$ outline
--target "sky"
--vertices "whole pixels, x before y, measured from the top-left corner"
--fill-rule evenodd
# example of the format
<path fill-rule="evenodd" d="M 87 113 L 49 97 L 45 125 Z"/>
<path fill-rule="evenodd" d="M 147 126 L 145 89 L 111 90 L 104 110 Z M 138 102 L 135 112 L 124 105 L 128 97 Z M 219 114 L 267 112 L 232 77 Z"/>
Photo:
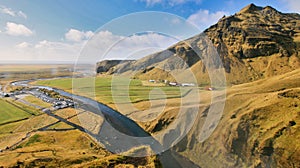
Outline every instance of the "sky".
<path fill-rule="evenodd" d="M 74 63 L 79 60 L 85 60 L 88 62 L 92 62 L 96 60 L 108 59 L 137 58 L 142 56 L 165 48 L 173 44 L 194 34 L 198 34 L 202 31 L 218 21 L 224 15 L 228 16 L 237 12 L 248 4 L 253 3 L 259 6 L 271 6 L 282 12 L 300 12 L 300 1 L 296 0 L 226 0 L 112 0 L 108 1 L 100 0 L 74 0 L 70 1 L 66 0 L 29 0 L 25 1 L 13 0 L 0 0 L 0 63 Z M 197 30 L 189 27 L 191 25 L 198 29 Z M 97 50 L 92 50 L 89 48 L 97 48 Z M 93 54 L 93 58 L 87 57 Z M 146 11 L 146 14 L 140 14 Z"/>

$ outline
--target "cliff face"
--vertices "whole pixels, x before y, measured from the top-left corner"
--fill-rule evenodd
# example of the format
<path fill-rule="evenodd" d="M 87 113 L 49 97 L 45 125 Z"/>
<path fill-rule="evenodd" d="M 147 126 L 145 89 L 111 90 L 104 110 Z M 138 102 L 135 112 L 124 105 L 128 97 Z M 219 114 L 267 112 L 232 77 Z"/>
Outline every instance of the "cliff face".
<path fill-rule="evenodd" d="M 129 63 L 120 63 L 116 66 L 111 66 L 105 71 L 111 74 L 118 72 L 125 73 L 135 72 L 137 78 L 146 79 L 150 78 L 159 79 L 171 76 L 175 73 L 178 75 L 178 69 L 184 75 L 184 70 L 192 70 L 198 80 L 199 84 L 201 84 L 209 82 L 209 77 L 200 57 L 194 51 L 200 49 L 199 42 L 204 35 L 209 38 L 220 56 L 226 72 L 227 80 L 229 84 L 236 84 L 248 82 L 289 72 L 300 67 L 298 50 L 300 42 L 300 14 L 284 14 L 269 6 L 265 7 L 260 7 L 250 4 L 239 12 L 231 16 L 221 18 L 218 23 L 205 30 L 204 33 L 200 34 L 178 43 L 164 51 L 147 56 L 139 60 L 133 61 Z M 204 52 L 201 48 L 199 52 Z"/>
<path fill-rule="evenodd" d="M 97 65 L 97 73 L 101 73 L 110 71 L 114 70 L 112 68 L 121 63 L 130 62 L 130 60 L 103 60 L 105 61 L 98 62 Z"/>
<path fill-rule="evenodd" d="M 289 57 L 295 54 L 298 55 L 297 40 L 296 40 L 299 35 L 300 29 L 300 15 L 296 14 L 284 14 L 269 6 L 262 8 L 251 4 L 244 8 L 239 12 L 234 15 L 220 19 L 218 23 L 205 30 L 205 34 L 210 38 L 218 50 L 220 55 L 224 60 L 225 67 L 227 72 L 230 73 L 231 65 L 231 60 L 225 58 L 234 57 L 240 60 L 243 59 L 248 59 L 269 56 L 276 54 L 280 57 Z"/>

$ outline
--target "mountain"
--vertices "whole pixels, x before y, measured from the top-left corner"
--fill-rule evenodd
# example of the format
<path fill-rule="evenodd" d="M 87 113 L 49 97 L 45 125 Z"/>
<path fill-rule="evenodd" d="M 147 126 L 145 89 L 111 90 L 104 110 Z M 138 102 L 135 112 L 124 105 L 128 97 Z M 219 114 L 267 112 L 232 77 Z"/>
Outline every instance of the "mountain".
<path fill-rule="evenodd" d="M 118 64 L 104 73 L 135 74 L 135 78 L 146 79 L 166 79 L 173 80 L 172 75 L 182 76 L 186 80 L 186 72 L 192 71 L 200 85 L 209 83 L 209 76 L 202 58 L 198 57 L 195 51 L 205 54 L 204 58 L 214 53 L 203 46 L 207 38 L 211 41 L 221 59 L 225 71 L 228 84 L 234 85 L 227 88 L 225 107 L 221 119 L 213 133 L 203 142 L 199 141 L 204 123 L 208 118 L 208 112 L 211 107 L 217 106 L 218 102 L 211 102 L 211 95 L 219 92 L 200 91 L 201 102 L 195 123 L 187 135 L 173 149 L 201 167 L 253 167 L 257 168 L 270 167 L 300 167 L 300 147 L 298 142 L 300 137 L 300 55 L 299 51 L 300 41 L 300 15 L 292 13 L 282 13 L 269 6 L 261 7 L 250 4 L 232 16 L 224 17 L 200 34 L 178 43 L 161 52 L 155 53 L 138 60 Z M 172 126 L 181 109 L 191 108 L 199 104 L 199 100 L 189 99 L 188 103 L 176 106 L 182 99 L 167 99 L 167 106 L 164 101 L 157 100 L 154 108 L 164 107 L 164 111 L 153 120 L 145 122 L 137 121 L 142 127 L 153 135 L 158 135 Z M 141 102 L 133 105 L 141 108 L 145 103 Z M 197 93 L 191 90 L 190 94 Z M 132 117 L 129 112 L 127 116 Z M 150 114 L 146 112 L 145 116 Z"/>
<path fill-rule="evenodd" d="M 300 67 L 300 57 L 298 52 L 300 44 L 300 15 L 294 13 L 284 14 L 269 6 L 261 7 L 250 4 L 237 13 L 231 16 L 221 18 L 216 24 L 210 27 L 200 34 L 178 43 L 165 50 L 134 61 L 121 61 L 108 67 L 104 72 L 111 74 L 117 73 L 122 74 L 130 74 L 134 73 L 136 78 L 145 79 L 166 79 L 173 80 L 171 75 L 185 76 L 186 72 L 191 70 L 198 80 L 199 85 L 209 83 L 209 77 L 205 66 L 200 58 L 195 51 L 199 51 L 203 54 L 204 52 L 199 43 L 200 39 L 208 38 L 216 49 L 222 61 L 226 74 L 228 84 L 238 84 L 252 81 L 286 73 L 296 69 Z M 98 63 L 103 65 L 106 61 Z"/>
<path fill-rule="evenodd" d="M 183 155 L 202 167 L 252 167 L 256 168 L 279 167 L 300 167 L 300 146 L 298 142 L 300 137 L 300 69 L 288 73 L 251 82 L 233 86 L 227 89 L 226 104 L 221 119 L 213 133 L 203 142 L 198 141 L 204 121 L 206 121 L 208 117 L 207 111 L 217 103 L 210 104 L 210 97 L 205 93 L 201 94 L 201 105 L 198 116 L 193 127 L 185 138 L 179 143 L 174 148 Z M 170 123 L 170 121 L 176 119 L 176 109 L 162 114 L 156 120 L 145 124 L 152 134 L 158 134 L 161 132 L 154 129 L 160 126 L 164 129 L 169 128 L 167 124 L 163 125 L 160 123 Z"/>
<path fill-rule="evenodd" d="M 285 74 L 258 80 L 256 81 L 233 86 L 226 89 L 226 97 L 225 106 L 221 118 L 212 134 L 203 142 L 198 140 L 203 134 L 203 124 L 214 115 L 214 111 L 208 112 L 220 103 L 218 102 L 211 102 L 211 92 L 207 91 L 196 92 L 191 92 L 190 96 L 176 99 L 167 99 L 167 107 L 164 101 L 160 101 L 161 107 L 158 102 L 153 102 L 158 109 L 162 107 L 166 109 L 153 120 L 144 122 L 138 121 L 143 128 L 154 136 L 159 136 L 168 131 L 172 130 L 180 113 L 184 113 L 184 109 L 196 107 L 200 109 L 193 126 L 189 132 L 173 149 L 196 164 L 202 167 L 227 167 L 231 168 L 250 167 L 256 168 L 279 167 L 300 167 L 300 146 L 299 142 L 300 134 L 300 68 Z M 193 93 L 200 94 L 201 102 L 199 107 L 199 100 L 193 99 Z M 176 107 L 176 103 L 183 101 L 183 103 L 185 98 L 189 99 L 188 103 Z M 141 116 L 140 113 L 144 113 L 145 119 L 150 113 L 140 111 L 133 114 Z M 146 104 L 141 102 L 141 103 L 134 104 L 135 108 Z M 178 135 L 182 135 L 180 131 L 176 130 Z M 150 110 L 156 111 L 155 107 Z M 212 94 L 218 94 L 218 90 L 216 92 Z"/>

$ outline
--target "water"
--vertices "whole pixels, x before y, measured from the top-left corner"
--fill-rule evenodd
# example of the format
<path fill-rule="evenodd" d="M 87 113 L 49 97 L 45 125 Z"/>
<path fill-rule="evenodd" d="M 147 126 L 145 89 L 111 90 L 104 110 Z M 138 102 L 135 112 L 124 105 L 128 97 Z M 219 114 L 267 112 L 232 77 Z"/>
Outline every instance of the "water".
<path fill-rule="evenodd" d="M 187 158 L 184 157 L 169 149 L 165 149 L 162 144 L 155 139 L 148 133 L 132 120 L 123 115 L 107 106 L 101 103 L 89 98 L 82 96 L 72 94 L 59 89 L 54 88 L 46 86 L 34 86 L 27 84 L 34 80 L 24 80 L 22 81 L 17 81 L 10 84 L 17 86 L 26 86 L 32 88 L 36 88 L 52 90 L 58 93 L 63 96 L 73 98 L 74 102 L 76 102 L 76 108 L 80 108 L 93 113 L 97 115 L 102 117 L 104 121 L 101 126 L 101 128 L 97 134 L 92 133 L 87 130 L 85 130 L 88 134 L 104 145 L 107 149 L 114 153 L 119 153 L 123 151 L 127 151 L 133 148 L 140 146 L 149 146 L 153 152 L 157 153 L 160 160 L 163 167 L 173 167 L 171 168 L 183 167 L 180 165 L 190 165 L 187 167 L 198 167 L 192 162 Z M 147 151 L 146 153 L 134 154 L 128 153 L 128 156 L 137 157 L 143 157 L 148 155 Z M 180 162 L 176 161 L 180 157 Z"/>

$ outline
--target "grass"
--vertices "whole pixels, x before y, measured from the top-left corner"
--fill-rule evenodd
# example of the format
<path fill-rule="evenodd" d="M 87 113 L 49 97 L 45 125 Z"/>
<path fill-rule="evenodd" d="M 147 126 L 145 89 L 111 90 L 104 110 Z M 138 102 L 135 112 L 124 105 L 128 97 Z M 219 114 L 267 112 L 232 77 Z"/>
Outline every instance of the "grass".
<path fill-rule="evenodd" d="M 36 135 L 31 136 L 27 142 L 24 146 L 28 146 L 35 143 L 40 142 L 41 142 L 40 137 L 42 137 L 38 134 L 34 134 Z"/>
<path fill-rule="evenodd" d="M 135 79 L 128 80 L 128 79 L 121 77 L 96 77 L 95 79 L 91 78 L 77 78 L 73 80 L 74 88 L 74 93 L 92 98 L 96 98 L 96 100 L 106 104 L 111 104 L 115 102 L 122 103 L 127 103 L 129 102 L 134 103 L 142 101 L 147 101 L 151 99 L 156 99 L 175 98 L 180 97 L 189 91 L 189 88 L 184 88 L 165 86 L 143 86 L 141 80 Z M 72 78 L 66 78 L 64 79 L 42 80 L 35 82 L 35 84 L 48 86 L 58 88 L 72 93 Z M 149 93 L 152 96 L 149 99 Z"/>
<path fill-rule="evenodd" d="M 242 165 L 234 165 L 236 160 L 241 158 L 247 163 L 244 167 L 255 167 L 254 164 L 259 163 L 264 163 L 269 164 L 274 161 L 277 167 L 294 167 L 299 167 L 300 160 L 299 155 L 300 146 L 298 142 L 300 135 L 300 126 L 299 109 L 300 101 L 298 97 L 300 88 L 300 70 L 299 69 L 289 73 L 249 83 L 233 86 L 227 89 L 226 104 L 223 114 L 218 126 L 207 140 L 203 143 L 194 143 L 193 136 L 197 134 L 202 127 L 201 123 L 207 119 L 200 115 L 197 119 L 197 124 L 193 127 L 184 143 L 183 142 L 181 148 L 186 148 L 183 155 L 186 156 L 196 163 L 204 167 L 220 167 L 221 164 L 225 167 L 243 167 Z M 271 147 L 275 152 L 270 156 L 266 156 L 267 151 L 265 147 Z M 265 157 L 269 157 L 270 160 L 264 160 Z M 192 145 L 190 149 L 187 144 Z M 291 120 L 295 125 L 290 124 Z M 202 155 L 195 155 L 196 152 Z M 271 140 L 272 144 L 269 143 Z"/>
<path fill-rule="evenodd" d="M 22 119 L 27 118 L 32 115 L 26 113 L 26 112 L 2 99 L 0 99 L 0 124 L 1 124 L 18 120 Z"/>
<path fill-rule="evenodd" d="M 18 146 L 14 149 L 2 152 L 0 158 L 0 167 L 17 167 L 22 164 L 26 167 L 32 167 L 33 164 L 36 167 L 40 167 L 44 166 L 49 167 L 57 167 L 58 164 L 62 167 L 72 167 L 79 165 L 86 167 L 96 160 L 102 160 L 101 162 L 106 160 L 110 166 L 117 165 L 121 167 L 123 163 L 132 167 L 139 167 L 134 165 L 140 165 L 138 161 L 120 156 L 112 154 L 101 147 L 88 136 L 84 133 L 77 131 L 79 130 L 59 131 L 52 131 L 38 132 L 25 139 L 24 138 L 27 133 L 50 124 L 57 122 L 57 120 L 42 113 L 37 109 L 14 100 L 10 98 L 0 99 L 0 149 L 4 149 L 24 139 Z M 18 80 L 43 77 L 51 77 L 67 74 L 70 72 L 62 72 L 58 71 L 53 74 L 49 71 L 52 67 L 48 69 L 48 66 L 42 66 L 28 66 L 24 67 L 20 66 L 16 66 L 12 67 L 8 66 L 0 66 L 0 72 L 9 73 L 9 77 L 0 81 L 1 85 L 4 86 L 5 84 L 14 80 Z M 62 78 L 59 84 L 61 88 L 68 91 L 72 91 L 71 80 L 64 80 Z M 41 106 L 50 106 L 32 96 L 29 96 L 24 99 L 33 104 Z M 73 109 L 64 109 L 64 111 L 57 111 L 56 113 L 66 118 L 75 114 Z M 68 128 L 71 127 L 61 122 L 60 122 L 50 127 L 55 129 Z M 107 86 L 110 81 L 110 79 L 102 81 L 97 79 L 98 83 L 95 84 L 101 86 Z M 17 120 L 28 117 L 28 120 L 17 121 Z M 149 165 L 153 165 L 155 163 L 146 163 Z M 101 163 L 97 161 L 97 165 L 101 165 Z M 60 81 L 55 81 L 55 85 Z M 8 124 L 1 125 L 1 123 L 6 123 Z M 10 87 L 7 89 L 15 89 Z M 144 167 L 143 163 L 140 164 Z"/>
<path fill-rule="evenodd" d="M 8 134 L 14 132 L 19 126 L 20 128 L 25 121 L 26 123 L 26 120 L 23 120 L 23 121 L 8 123 L 10 124 L 5 124 L 0 126 L 0 135 L 3 134 Z"/>
<path fill-rule="evenodd" d="M 61 117 L 67 119 L 65 118 L 71 117 L 77 114 L 78 111 L 79 113 L 79 109 L 69 108 L 64 108 L 66 109 L 61 109 L 54 112 L 55 114 Z"/>
<path fill-rule="evenodd" d="M 21 109 L 26 112 L 32 115 L 39 115 L 43 113 L 38 109 L 37 109 L 34 107 L 27 105 L 24 104 L 20 102 L 16 101 L 12 99 L 7 99 L 10 104 L 20 109 Z"/>
<path fill-rule="evenodd" d="M 46 132 L 39 132 L 33 135 L 27 140 L 21 143 L 16 149 L 12 151 L 8 151 L 3 155 L 0 156 L 0 165 L 6 167 L 13 167 L 17 165 L 19 161 L 23 162 L 25 167 L 29 167 L 33 165 L 37 167 L 43 166 L 50 167 L 57 167 L 58 164 L 62 167 L 70 167 L 81 163 L 86 162 L 109 155 L 109 152 L 103 149 L 96 144 L 85 134 L 76 130 L 71 131 L 59 132 L 52 131 Z M 51 159 L 42 161 L 45 158 L 49 158 Z"/>
<path fill-rule="evenodd" d="M 70 91 L 72 90 L 72 79 L 70 78 L 65 78 L 63 79 L 44 80 L 41 80 L 34 82 L 34 84 L 48 86 L 52 87 L 56 87 L 63 90 Z"/>
<path fill-rule="evenodd" d="M 52 106 L 51 105 L 50 103 L 47 103 L 36 97 L 31 95 L 27 95 L 29 96 L 24 97 L 24 100 L 28 102 L 39 106 L 47 108 Z"/>
<path fill-rule="evenodd" d="M 58 121 L 58 120 L 45 114 L 43 114 L 41 115 L 32 117 L 29 119 L 23 122 L 18 122 L 20 126 L 15 129 L 14 128 L 14 132 L 29 132 L 43 127 Z"/>
<path fill-rule="evenodd" d="M 287 93 L 288 97 L 284 97 L 278 98 L 278 93 L 284 92 L 289 89 L 299 90 L 300 70 L 281 76 L 255 82 L 234 86 L 227 90 L 227 98 L 223 116 L 217 128 L 205 144 L 197 143 L 192 135 L 193 133 L 197 134 L 201 128 L 202 117 L 197 120 L 199 124 L 195 125 L 192 129 L 186 140 L 189 144 L 182 143 L 184 150 L 183 155 L 189 158 L 200 165 L 215 167 L 222 165 L 232 167 L 236 164 L 237 157 L 230 150 L 238 152 L 232 144 L 235 142 L 240 142 L 247 145 L 243 148 L 238 148 L 250 157 L 260 158 L 260 153 L 264 148 L 267 140 L 274 139 L 273 144 L 275 150 L 274 159 L 287 163 L 299 163 L 299 144 L 297 143 L 300 136 L 299 131 L 299 100 Z M 35 158 L 42 154 L 49 158 L 54 159 L 45 164 L 54 166 L 58 163 L 65 167 L 76 164 L 80 164 L 84 167 L 117 165 L 119 164 L 136 167 L 135 163 L 141 163 L 145 161 L 137 160 L 130 162 L 131 158 L 114 155 L 98 147 L 94 148 L 91 144 L 93 142 L 76 129 L 71 131 L 57 132 L 51 131 L 43 132 L 39 132 L 40 137 L 33 137 L 21 144 L 20 148 L 4 155 L 0 157 L 0 165 L 7 162 L 17 162 L 17 160 L 25 160 L 24 157 Z M 135 102 L 148 100 L 150 94 L 152 98 L 163 98 L 163 91 L 167 98 L 182 96 L 178 87 L 165 87 L 143 86 L 141 80 L 131 80 L 129 87 L 129 92 L 130 100 Z M 112 77 L 97 77 L 95 81 L 96 98 L 105 102 L 111 103 L 114 101 L 111 90 Z M 44 115 L 31 118 L 30 121 L 22 121 L 22 127 L 17 131 L 27 131 L 27 129 L 39 128 L 43 125 L 49 124 L 57 120 Z M 72 91 L 72 79 L 58 79 L 54 80 L 37 81 L 40 85 L 46 85 L 63 89 L 67 91 Z M 114 80 L 116 87 L 112 88 L 117 99 L 124 102 L 127 92 L 125 79 Z M 94 79 L 81 79 L 74 80 L 81 88 L 78 93 L 92 96 L 89 86 Z M 243 130 L 243 132 L 248 133 L 249 137 L 244 140 L 237 132 L 237 128 L 241 128 L 245 125 L 249 126 L 249 130 Z M 156 120 L 169 119 L 176 111 L 176 109 L 172 109 L 167 113 L 159 116 Z M 65 111 L 57 111 L 56 114 L 65 118 L 75 114 L 69 109 Z M 10 124 L 12 130 L 18 126 L 15 122 L 7 125 L 0 127 L 0 132 L 10 133 L 6 130 Z M 65 128 L 66 124 L 59 123 L 50 128 Z M 153 164 L 155 157 L 146 159 L 146 163 Z M 255 156 L 250 156 L 252 148 L 256 151 Z M 294 121 L 297 125 L 290 126 L 289 121 Z M 224 158 L 236 157 L 233 161 L 224 159 Z M 258 146 L 253 148 L 256 139 L 258 142 Z M 168 101 L 179 101 L 170 98 Z M 206 97 L 201 97 L 201 101 L 203 102 L 202 98 L 206 101 Z M 282 167 L 291 167 L 291 165 L 286 165 Z M 153 91 L 156 87 L 162 91 L 157 90 Z M 173 108 L 175 106 L 168 105 L 166 106 Z M 236 118 L 230 118 L 234 114 Z M 211 92 L 204 92 L 205 95 Z M 201 155 L 194 155 L 201 152 Z M 216 159 L 211 157 L 216 155 Z M 38 163 L 31 159 L 33 163 Z M 28 142 L 30 144 L 25 147 Z M 12 155 L 14 151 L 16 155 Z M 55 156 L 51 154 L 55 152 Z M 91 162 L 87 160 L 91 158 Z M 29 161 L 25 164 L 29 165 Z M 283 151 L 281 155 L 280 150 Z M 9 165 L 16 165 L 12 163 Z"/>
<path fill-rule="evenodd" d="M 87 135 L 77 130 L 73 130 L 71 131 L 57 132 L 53 131 L 41 132 L 34 134 L 27 140 L 21 143 L 15 150 L 6 152 L 0 156 L 0 165 L 6 167 L 16 167 L 21 162 L 23 167 L 40 167 L 60 167 L 125 167 L 124 165 L 132 167 L 156 167 L 159 163 L 156 156 L 152 156 L 141 158 L 132 158 L 110 153 L 110 152 L 104 149 L 98 144 L 97 144 Z"/>
<path fill-rule="evenodd" d="M 68 129 L 73 128 L 73 127 L 63 122 L 58 122 L 58 123 L 48 128 L 51 129 Z"/>

